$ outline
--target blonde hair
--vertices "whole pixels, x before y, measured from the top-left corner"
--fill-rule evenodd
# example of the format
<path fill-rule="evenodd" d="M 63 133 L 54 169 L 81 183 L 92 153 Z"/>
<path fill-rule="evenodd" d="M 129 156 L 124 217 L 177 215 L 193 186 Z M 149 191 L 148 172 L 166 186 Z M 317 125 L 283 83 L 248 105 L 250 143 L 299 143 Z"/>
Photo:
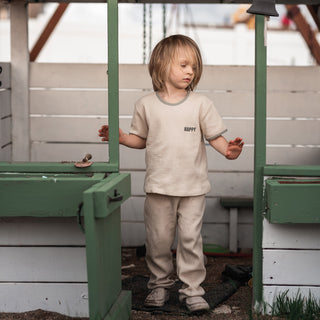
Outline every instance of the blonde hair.
<path fill-rule="evenodd" d="M 202 71 L 202 59 L 200 51 L 195 41 L 188 37 L 183 35 L 173 35 L 168 37 L 161 40 L 154 48 L 150 58 L 149 67 L 149 73 L 151 77 L 154 91 L 162 91 L 165 87 L 164 82 L 168 77 L 172 63 L 176 57 L 178 50 L 181 49 L 185 50 L 187 54 L 191 56 L 193 61 L 195 65 L 194 74 L 194 79 L 186 89 L 186 90 L 191 91 L 196 87 L 201 77 Z"/>

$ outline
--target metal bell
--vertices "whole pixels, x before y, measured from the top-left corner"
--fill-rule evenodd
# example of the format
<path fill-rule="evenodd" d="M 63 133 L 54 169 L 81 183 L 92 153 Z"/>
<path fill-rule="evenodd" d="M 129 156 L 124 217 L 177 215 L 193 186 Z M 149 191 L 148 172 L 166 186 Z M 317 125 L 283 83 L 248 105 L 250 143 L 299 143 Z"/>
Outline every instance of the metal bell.
<path fill-rule="evenodd" d="M 276 11 L 275 4 L 275 0 L 253 0 L 251 7 L 247 10 L 247 12 L 253 14 L 257 14 L 267 16 L 279 16 L 278 12 Z"/>

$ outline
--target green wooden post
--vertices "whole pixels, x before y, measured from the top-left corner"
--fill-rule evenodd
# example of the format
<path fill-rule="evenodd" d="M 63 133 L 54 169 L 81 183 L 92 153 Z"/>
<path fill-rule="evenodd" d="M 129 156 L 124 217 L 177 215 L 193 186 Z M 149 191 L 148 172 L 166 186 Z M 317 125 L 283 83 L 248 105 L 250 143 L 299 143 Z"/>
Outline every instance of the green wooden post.
<path fill-rule="evenodd" d="M 86 245 L 88 283 L 89 305 L 89 310 L 90 320 L 129 320 L 131 311 L 131 292 L 121 290 L 121 221 L 120 206 L 130 195 L 130 174 L 114 173 L 101 182 L 94 185 L 83 193 Z"/>
<path fill-rule="evenodd" d="M 266 72 L 266 48 L 264 38 L 264 31 L 265 17 L 261 15 L 256 15 L 255 18 L 255 140 L 254 163 L 254 220 L 253 253 L 253 290 L 254 308 L 259 308 L 262 301 L 262 231 L 263 214 L 264 210 L 263 201 L 263 182 L 264 180 L 263 171 L 266 161 Z"/>
<path fill-rule="evenodd" d="M 119 172 L 119 116 L 119 94 L 118 96 L 119 88 L 119 79 L 118 72 L 119 68 L 118 63 L 118 0 L 108 0 L 108 107 L 108 118 L 110 134 L 109 147 L 109 163 L 113 165 L 117 166 Z"/>

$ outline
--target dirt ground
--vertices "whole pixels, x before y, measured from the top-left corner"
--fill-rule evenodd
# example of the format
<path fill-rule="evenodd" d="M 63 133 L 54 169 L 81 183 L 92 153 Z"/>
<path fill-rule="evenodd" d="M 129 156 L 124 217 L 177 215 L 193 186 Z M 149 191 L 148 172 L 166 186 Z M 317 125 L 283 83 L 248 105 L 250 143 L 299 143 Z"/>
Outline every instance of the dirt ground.
<path fill-rule="evenodd" d="M 155 310 L 148 311 L 135 308 L 134 302 L 133 305 L 131 319 L 134 320 L 197 320 L 246 320 L 255 319 L 259 320 L 272 319 L 279 319 L 275 317 L 267 316 L 252 315 L 251 311 L 252 293 L 252 288 L 246 283 L 242 283 L 232 295 L 213 309 L 206 313 L 201 315 L 190 315 L 186 313 L 173 312 L 158 312 Z M 212 291 L 216 287 L 221 286 L 225 280 L 222 275 L 226 265 L 251 265 L 252 261 L 250 256 L 244 257 L 229 257 L 207 256 L 207 262 L 206 266 L 207 272 L 207 276 L 203 287 L 208 288 Z M 137 277 L 148 277 L 148 271 L 146 265 L 144 256 L 140 256 L 134 248 L 124 248 L 122 251 L 122 277 L 124 282 Z M 87 318 L 72 318 L 57 313 L 40 310 L 29 311 L 31 312 L 19 313 L 0 313 L 0 319 L 7 320 L 87 320 Z M 138 297 L 138 300 L 143 300 L 143 297 Z M 143 306 L 143 301 L 139 301 Z M 179 306 L 180 310 L 184 306 Z M 137 301 L 137 297 L 135 297 L 135 301 Z"/>

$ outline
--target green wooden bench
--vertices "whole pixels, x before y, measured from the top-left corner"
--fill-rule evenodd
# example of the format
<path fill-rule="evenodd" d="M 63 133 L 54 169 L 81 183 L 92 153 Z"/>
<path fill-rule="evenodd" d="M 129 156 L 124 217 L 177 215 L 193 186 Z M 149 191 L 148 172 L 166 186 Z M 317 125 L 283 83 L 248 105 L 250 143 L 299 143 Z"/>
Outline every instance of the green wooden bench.
<path fill-rule="evenodd" d="M 238 248 L 237 241 L 238 243 L 238 216 L 239 208 L 253 208 L 253 200 L 252 198 L 230 197 L 222 197 L 221 199 L 220 197 L 220 202 L 221 206 L 229 210 L 229 251 L 233 253 L 236 253 Z"/>

